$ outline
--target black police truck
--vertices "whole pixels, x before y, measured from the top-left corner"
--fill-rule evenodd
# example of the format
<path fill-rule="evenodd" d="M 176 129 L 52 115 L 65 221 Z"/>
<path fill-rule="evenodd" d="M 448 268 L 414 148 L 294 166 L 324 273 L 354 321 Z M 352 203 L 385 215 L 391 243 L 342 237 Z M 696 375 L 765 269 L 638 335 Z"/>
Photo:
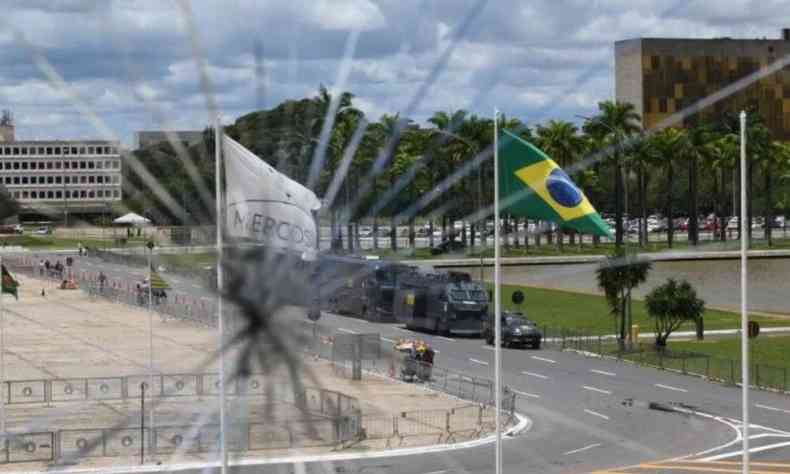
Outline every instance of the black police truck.
<path fill-rule="evenodd" d="M 436 332 L 445 335 L 455 334 L 464 335 L 481 335 L 482 323 L 487 318 L 489 301 L 487 293 L 480 283 L 472 281 L 469 274 L 458 272 L 414 271 L 400 276 L 398 287 L 395 292 L 394 309 L 396 320 L 405 325 L 407 329 L 417 329 Z"/>

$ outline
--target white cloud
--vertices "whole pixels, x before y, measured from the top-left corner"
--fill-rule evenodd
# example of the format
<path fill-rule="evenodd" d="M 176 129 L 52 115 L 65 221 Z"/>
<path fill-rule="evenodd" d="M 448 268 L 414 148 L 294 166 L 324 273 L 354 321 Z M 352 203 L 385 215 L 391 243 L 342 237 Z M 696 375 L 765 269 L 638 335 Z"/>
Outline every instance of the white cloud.
<path fill-rule="evenodd" d="M 322 28 L 334 30 L 372 30 L 384 27 L 387 23 L 385 18 L 377 5 L 368 0 L 315 0 L 312 7 L 312 11 L 309 17 L 312 22 Z"/>

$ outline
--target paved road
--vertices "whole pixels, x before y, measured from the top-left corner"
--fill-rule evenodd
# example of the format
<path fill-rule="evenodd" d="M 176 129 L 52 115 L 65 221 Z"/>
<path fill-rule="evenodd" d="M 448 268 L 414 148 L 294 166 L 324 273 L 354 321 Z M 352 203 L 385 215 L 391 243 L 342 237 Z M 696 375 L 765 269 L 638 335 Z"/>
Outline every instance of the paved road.
<path fill-rule="evenodd" d="M 741 446 L 732 442 L 740 437 L 740 391 L 694 378 L 619 362 L 552 350 L 531 351 L 503 349 L 503 371 L 505 382 L 518 393 L 517 410 L 530 417 L 533 423 L 530 430 L 504 443 L 505 473 L 549 473 L 588 472 L 632 466 L 610 472 L 736 472 Z M 493 472 L 493 446 L 487 445 L 445 453 L 417 453 L 407 457 L 394 457 L 326 463 L 307 463 L 305 472 L 440 474 L 455 472 Z M 767 392 L 752 392 L 752 445 L 754 461 L 781 466 L 765 466 L 764 472 L 790 472 L 790 467 L 781 463 L 790 460 L 790 398 Z M 419 334 L 438 350 L 437 365 L 472 375 L 493 377 L 494 353 L 480 339 L 450 338 Z M 390 340 L 415 335 L 393 324 L 374 324 L 353 318 L 325 314 L 321 322 L 343 332 L 378 333 Z M 82 258 L 78 268 L 100 268 L 111 276 L 142 277 L 143 271 Z M 199 296 L 210 294 L 188 278 L 178 278 L 170 282 L 177 288 Z M 688 413 L 667 412 L 650 407 L 681 404 Z M 664 460 L 689 455 L 683 462 L 694 460 L 695 464 L 659 464 Z M 260 467 L 239 467 L 238 472 L 260 472 Z M 274 472 L 295 472 L 292 467 L 282 466 Z"/>

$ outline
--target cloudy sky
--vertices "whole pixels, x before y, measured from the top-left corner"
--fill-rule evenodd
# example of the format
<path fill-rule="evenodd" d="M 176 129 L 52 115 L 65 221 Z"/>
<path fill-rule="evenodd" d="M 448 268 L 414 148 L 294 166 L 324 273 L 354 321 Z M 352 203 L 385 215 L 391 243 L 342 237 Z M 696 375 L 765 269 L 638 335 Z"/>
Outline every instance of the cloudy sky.
<path fill-rule="evenodd" d="M 613 41 L 636 37 L 778 37 L 780 28 L 788 26 L 786 0 L 234 0 L 5 0 L 0 36 L 0 107 L 14 111 L 20 139 L 84 138 L 112 135 L 130 145 L 135 129 L 201 128 L 210 121 L 209 105 L 214 100 L 226 121 L 261 107 L 270 107 L 285 99 L 313 95 L 321 82 L 332 88 L 345 79 L 345 89 L 356 94 L 355 104 L 375 120 L 383 113 L 401 112 L 421 122 L 435 110 L 468 109 L 479 114 L 490 114 L 495 106 L 530 123 L 591 113 L 599 100 L 613 98 Z"/>

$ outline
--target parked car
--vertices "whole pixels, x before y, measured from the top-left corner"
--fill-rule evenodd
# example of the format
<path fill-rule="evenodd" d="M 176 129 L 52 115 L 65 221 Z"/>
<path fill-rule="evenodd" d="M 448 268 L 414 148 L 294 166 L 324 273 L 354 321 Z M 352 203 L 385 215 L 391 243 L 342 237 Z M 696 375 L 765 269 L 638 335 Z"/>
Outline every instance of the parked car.
<path fill-rule="evenodd" d="M 786 221 L 785 216 L 773 216 L 773 221 L 771 226 L 772 228 L 781 229 L 785 227 L 786 223 Z"/>
<path fill-rule="evenodd" d="M 506 311 L 501 315 L 501 328 L 502 332 L 501 339 L 503 347 L 516 346 L 524 347 L 529 346 L 535 349 L 539 349 L 542 341 L 542 334 L 535 323 L 527 319 L 522 313 Z M 489 313 L 489 317 L 483 321 L 482 335 L 488 345 L 494 345 L 494 315 Z"/>
<path fill-rule="evenodd" d="M 729 220 L 726 227 L 727 230 L 738 230 L 739 226 L 739 220 L 737 217 L 733 217 L 729 219 Z"/>
<path fill-rule="evenodd" d="M 40 227 L 33 231 L 33 234 L 38 235 L 50 235 L 52 232 L 50 228 L 45 226 L 44 227 Z"/>

